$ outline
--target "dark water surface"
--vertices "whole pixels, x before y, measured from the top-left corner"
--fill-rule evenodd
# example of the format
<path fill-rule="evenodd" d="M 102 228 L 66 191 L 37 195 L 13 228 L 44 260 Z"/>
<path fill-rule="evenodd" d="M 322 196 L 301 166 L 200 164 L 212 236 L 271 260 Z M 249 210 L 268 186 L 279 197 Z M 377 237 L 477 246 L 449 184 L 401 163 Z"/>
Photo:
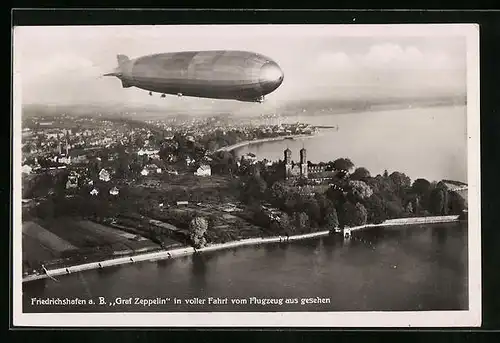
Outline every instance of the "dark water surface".
<path fill-rule="evenodd" d="M 238 248 L 211 252 L 169 260 L 139 263 L 83 272 L 59 277 L 58 282 L 48 279 L 24 284 L 23 297 L 24 312 L 38 312 L 195 311 L 361 311 L 464 310 L 468 308 L 467 223 L 451 223 L 420 226 L 373 228 L 363 232 L 357 232 L 349 241 L 338 237 L 325 237 L 284 244 L 271 244 Z M 30 305 L 34 299 L 81 299 L 87 301 L 86 305 L 63 306 Z M 164 303 L 147 306 L 136 304 L 136 298 L 145 302 L 162 298 Z M 271 301 L 284 301 L 281 305 L 262 305 L 258 303 L 262 298 Z M 119 304 L 116 298 L 131 299 L 131 304 Z M 208 297 L 219 297 L 221 301 L 208 304 Z M 104 297 L 105 304 L 98 305 L 99 297 Z M 231 304 L 232 300 L 241 300 L 241 304 Z M 193 299 L 193 304 L 186 304 L 187 299 Z M 90 298 L 97 304 L 88 304 Z M 180 304 L 174 302 L 174 298 L 180 300 Z"/>

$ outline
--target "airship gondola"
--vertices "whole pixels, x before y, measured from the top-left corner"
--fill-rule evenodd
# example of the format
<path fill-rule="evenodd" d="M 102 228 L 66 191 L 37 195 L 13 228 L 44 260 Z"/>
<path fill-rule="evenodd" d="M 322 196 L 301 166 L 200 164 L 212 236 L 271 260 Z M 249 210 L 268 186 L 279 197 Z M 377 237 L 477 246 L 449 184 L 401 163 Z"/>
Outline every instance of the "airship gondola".
<path fill-rule="evenodd" d="M 135 87 L 146 90 L 151 96 L 153 92 L 162 94 L 218 99 L 226 99 L 250 102 L 263 102 L 264 96 L 276 90 L 282 84 L 284 77 L 283 72 L 277 63 L 268 57 L 253 52 L 221 50 L 222 51 L 191 51 L 155 54 L 132 59 L 124 55 L 117 55 L 118 67 L 112 72 L 103 75 L 108 76 L 114 76 L 121 80 L 123 88 Z"/>

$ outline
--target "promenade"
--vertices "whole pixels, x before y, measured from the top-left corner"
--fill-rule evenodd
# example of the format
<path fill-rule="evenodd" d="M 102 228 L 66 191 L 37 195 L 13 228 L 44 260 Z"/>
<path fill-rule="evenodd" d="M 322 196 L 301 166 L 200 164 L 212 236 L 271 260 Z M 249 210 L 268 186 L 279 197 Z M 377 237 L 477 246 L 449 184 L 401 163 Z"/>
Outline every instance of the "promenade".
<path fill-rule="evenodd" d="M 216 150 L 216 152 L 223 151 L 229 152 L 229 151 L 249 145 L 268 142 L 275 141 L 279 141 L 287 139 L 291 139 L 310 138 L 315 136 L 315 134 L 302 134 L 300 135 L 291 135 L 274 137 L 258 139 L 254 140 L 243 141 L 235 144 L 220 148 L 220 149 Z"/>

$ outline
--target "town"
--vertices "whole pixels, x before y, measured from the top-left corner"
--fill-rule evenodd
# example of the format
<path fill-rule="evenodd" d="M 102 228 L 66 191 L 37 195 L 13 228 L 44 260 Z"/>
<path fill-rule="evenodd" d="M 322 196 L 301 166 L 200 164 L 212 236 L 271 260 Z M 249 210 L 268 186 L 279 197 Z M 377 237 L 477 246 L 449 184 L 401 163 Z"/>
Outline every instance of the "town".
<path fill-rule="evenodd" d="M 357 167 L 346 157 L 314 164 L 307 160 L 307 149 L 299 150 L 297 163 L 292 156 L 298 152 L 285 149 L 282 161 L 260 160 L 251 152 L 238 159 L 234 151 L 220 149 L 239 143 L 251 140 L 316 134 L 318 128 L 302 123 L 284 124 L 279 117 L 268 117 L 245 121 L 236 121 L 224 115 L 200 118 L 172 116 L 164 120 L 146 121 L 100 116 L 74 116 L 70 114 L 39 115 L 33 114 L 24 118 L 22 131 L 23 215 L 23 275 L 42 273 L 50 268 L 62 268 L 76 264 L 186 246 L 203 247 L 208 244 L 228 242 L 248 238 L 308 233 L 326 229 L 334 232 L 340 227 L 382 222 L 387 219 L 415 216 L 463 214 L 467 206 L 466 201 L 459 193 L 466 185 L 450 181 L 431 182 L 424 179 L 412 180 L 401 172 L 386 173 L 372 177 L 366 168 Z"/>

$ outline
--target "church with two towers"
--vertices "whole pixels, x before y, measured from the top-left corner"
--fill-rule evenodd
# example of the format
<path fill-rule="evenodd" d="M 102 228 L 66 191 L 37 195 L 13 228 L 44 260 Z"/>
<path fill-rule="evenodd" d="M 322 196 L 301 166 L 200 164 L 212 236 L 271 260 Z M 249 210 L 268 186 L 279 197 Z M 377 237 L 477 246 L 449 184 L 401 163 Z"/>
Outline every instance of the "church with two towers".
<path fill-rule="evenodd" d="M 284 152 L 284 170 L 285 180 L 295 179 L 298 178 L 310 179 L 312 176 L 325 171 L 325 166 L 314 165 L 307 161 L 307 152 L 305 148 L 300 149 L 300 158 L 299 163 L 295 163 L 292 159 L 292 152 L 288 147 Z"/>

